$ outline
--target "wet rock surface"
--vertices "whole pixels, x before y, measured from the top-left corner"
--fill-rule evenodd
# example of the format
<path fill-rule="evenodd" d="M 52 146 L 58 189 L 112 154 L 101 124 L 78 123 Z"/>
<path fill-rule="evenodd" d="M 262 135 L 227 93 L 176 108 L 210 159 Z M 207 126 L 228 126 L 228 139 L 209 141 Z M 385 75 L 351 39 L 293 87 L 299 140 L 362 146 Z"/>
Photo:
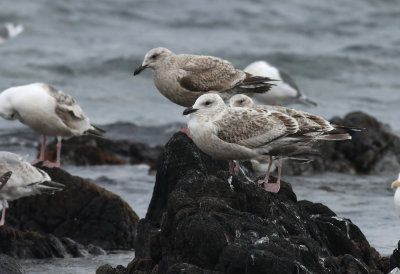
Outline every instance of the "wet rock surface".
<path fill-rule="evenodd" d="M 6 225 L 0 228 L 0 235 L 3 235 L 0 248 L 5 253 L 17 257 L 25 257 L 23 254 L 31 258 L 56 257 L 63 257 L 63 252 L 72 256 L 84 256 L 88 253 L 95 254 L 104 254 L 104 249 L 132 249 L 134 245 L 138 216 L 120 197 L 94 184 L 88 180 L 71 175 L 63 170 L 58 168 L 49 169 L 43 168 L 51 177 L 55 181 L 66 185 L 65 189 L 53 195 L 40 195 L 23 198 L 9 203 L 10 205 L 7 211 Z M 42 242 L 42 246 L 48 245 L 42 248 L 35 242 Z"/>
<path fill-rule="evenodd" d="M 371 247 L 362 232 L 350 220 L 339 217 L 326 206 L 306 201 L 298 201 L 289 183 L 282 182 L 282 188 L 278 194 L 269 193 L 254 183 L 248 181 L 242 177 L 233 176 L 231 187 L 228 181 L 228 163 L 224 161 L 216 161 L 199 151 L 192 141 L 183 134 L 177 132 L 166 145 L 157 177 L 151 202 L 146 217 L 139 222 L 136 246 L 136 257 L 127 267 L 127 273 L 386 273 L 389 268 L 388 262 L 381 258 L 375 249 Z"/>
<path fill-rule="evenodd" d="M 22 268 L 17 261 L 13 258 L 4 254 L 0 254 L 0 274 L 21 274 L 25 273 Z"/>
<path fill-rule="evenodd" d="M 139 143 L 122 140 L 113 140 L 89 136 L 82 136 L 63 141 L 61 164 L 82 165 L 109 165 L 132 164 L 145 164 L 155 168 L 156 163 L 162 152 L 162 146 L 153 146 L 143 143 Z M 46 160 L 55 161 L 56 157 L 56 148 L 54 141 L 46 147 Z"/>
<path fill-rule="evenodd" d="M 85 246 L 67 237 L 60 238 L 56 237 L 52 234 L 47 234 L 29 231 L 23 231 L 10 227 L 5 226 L 0 228 L 0 254 L 6 254 L 14 258 L 36 258 L 40 259 L 58 257 L 58 258 L 73 257 L 84 257 L 90 254 L 94 255 L 107 254 L 102 248 L 92 245 Z"/>

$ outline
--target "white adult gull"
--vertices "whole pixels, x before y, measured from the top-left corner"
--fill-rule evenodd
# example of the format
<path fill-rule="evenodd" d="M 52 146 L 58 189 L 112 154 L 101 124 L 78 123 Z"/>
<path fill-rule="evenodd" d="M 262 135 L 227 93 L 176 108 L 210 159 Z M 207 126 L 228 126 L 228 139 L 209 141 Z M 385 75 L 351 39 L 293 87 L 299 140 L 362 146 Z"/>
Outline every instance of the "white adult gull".
<path fill-rule="evenodd" d="M 250 160 L 264 155 L 275 156 L 291 156 L 306 153 L 311 145 L 319 139 L 319 135 L 324 135 L 324 133 L 317 135 L 307 135 L 300 132 L 299 125 L 295 119 L 284 113 L 272 110 L 268 111 L 250 108 L 234 107 L 227 107 L 221 97 L 216 94 L 206 94 L 199 97 L 192 107 L 185 109 L 183 115 L 189 115 L 188 126 L 191 136 L 195 144 L 205 153 L 217 159 L 228 160 Z M 259 183 L 264 183 L 264 187 L 267 191 L 274 192 L 278 192 L 280 188 L 281 162 L 278 167 L 278 178 L 275 184 L 268 182 L 268 176 Z M 346 139 L 351 139 L 350 135 L 346 134 Z"/>
<path fill-rule="evenodd" d="M 0 116 L 8 120 L 18 120 L 22 123 L 30 127 L 35 131 L 43 135 L 43 139 L 39 158 L 32 164 L 43 161 L 43 165 L 49 167 L 60 166 L 60 157 L 61 153 L 62 139 L 77 136 L 88 134 L 97 136 L 101 136 L 105 131 L 90 124 L 89 118 L 85 114 L 81 108 L 71 96 L 46 84 L 40 83 L 36 83 L 27 85 L 14 87 L 4 90 L 0 95 Z M 57 144 L 57 158 L 55 163 L 44 161 L 45 154 L 46 136 L 56 136 L 58 141 Z"/>
<path fill-rule="evenodd" d="M 261 102 L 265 104 L 272 105 L 286 105 L 296 103 L 300 103 L 308 105 L 312 105 L 316 106 L 317 104 L 313 101 L 307 98 L 300 90 L 298 86 L 291 76 L 285 72 L 271 65 L 265 61 L 256 61 L 247 66 L 244 71 L 253 75 L 265 77 L 269 77 L 277 80 L 271 88 L 268 93 L 258 94 L 254 94 L 254 97 Z"/>
<path fill-rule="evenodd" d="M 4 174 L 0 178 L 1 185 L 0 192 L 0 200 L 2 200 L 3 211 L 2 212 L 2 217 L 0 221 L 0 226 L 4 225 L 5 219 L 5 212 L 8 205 L 7 201 L 12 201 L 23 197 L 45 193 L 46 194 L 52 194 L 56 191 L 59 191 L 63 189 L 64 185 L 52 181 L 49 175 L 45 172 L 33 166 L 18 155 L 10 152 L 0 151 L 0 174 Z"/>
<path fill-rule="evenodd" d="M 155 86 L 163 95 L 176 104 L 187 107 L 192 106 L 198 97 L 208 92 L 219 93 L 222 97 L 227 98 L 234 94 L 241 93 L 263 93 L 268 91 L 273 85 L 269 82 L 273 80 L 268 77 L 252 75 L 236 68 L 229 62 L 223 59 L 217 57 L 185 54 L 176 54 L 166 48 L 158 47 L 147 52 L 141 65 L 134 71 L 134 75 L 138 74 L 146 68 L 151 68 L 153 72 L 153 78 Z"/>
<path fill-rule="evenodd" d="M 400 183 L 400 174 L 399 172 L 398 179 L 393 182 L 392 181 L 391 187 L 396 189 L 394 197 L 394 202 L 395 210 L 396 210 L 398 215 L 400 216 Z"/>

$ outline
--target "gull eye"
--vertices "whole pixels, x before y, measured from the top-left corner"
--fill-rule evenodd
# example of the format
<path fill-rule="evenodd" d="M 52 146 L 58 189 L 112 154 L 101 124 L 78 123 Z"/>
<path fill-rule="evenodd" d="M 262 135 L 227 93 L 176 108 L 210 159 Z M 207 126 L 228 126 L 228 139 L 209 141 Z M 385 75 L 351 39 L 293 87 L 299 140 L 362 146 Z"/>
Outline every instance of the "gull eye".
<path fill-rule="evenodd" d="M 154 54 L 149 58 L 154 59 L 156 59 L 158 56 L 158 54 Z"/>
<path fill-rule="evenodd" d="M 244 100 L 242 98 L 239 102 L 240 104 L 244 103 Z"/>
<path fill-rule="evenodd" d="M 208 100 L 203 104 L 207 106 L 211 104 L 212 102 Z"/>

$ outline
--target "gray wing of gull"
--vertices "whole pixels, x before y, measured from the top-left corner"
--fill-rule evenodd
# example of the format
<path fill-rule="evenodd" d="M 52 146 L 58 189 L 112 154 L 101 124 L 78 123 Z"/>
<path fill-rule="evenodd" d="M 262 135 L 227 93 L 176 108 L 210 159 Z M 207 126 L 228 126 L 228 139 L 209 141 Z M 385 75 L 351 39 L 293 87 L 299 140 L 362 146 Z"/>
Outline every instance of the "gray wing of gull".
<path fill-rule="evenodd" d="M 278 69 L 281 78 L 283 82 L 287 83 L 287 84 L 293 88 L 298 91 L 299 94 L 301 94 L 300 90 L 298 86 L 292 77 L 287 73 L 283 71 L 279 70 Z"/>
<path fill-rule="evenodd" d="M 43 86 L 48 92 L 56 101 L 55 111 L 57 115 L 63 122 L 68 128 L 76 129 L 77 123 L 87 119 L 86 115 L 71 95 L 65 93 L 47 84 L 43 84 Z"/>

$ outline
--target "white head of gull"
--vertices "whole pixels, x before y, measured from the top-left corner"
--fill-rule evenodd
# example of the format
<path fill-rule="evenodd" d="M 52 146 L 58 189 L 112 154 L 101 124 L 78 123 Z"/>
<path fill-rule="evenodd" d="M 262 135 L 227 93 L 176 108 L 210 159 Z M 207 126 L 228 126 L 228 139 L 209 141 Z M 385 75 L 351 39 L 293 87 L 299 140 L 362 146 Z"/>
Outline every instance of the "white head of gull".
<path fill-rule="evenodd" d="M 57 144 L 57 158 L 55 163 L 45 161 L 43 165 L 49 167 L 60 166 L 61 142 L 63 138 L 68 138 L 88 134 L 101 136 L 105 131 L 90 124 L 89 118 L 85 114 L 81 108 L 71 96 L 46 84 L 39 83 L 29 84 L 29 85 L 13 87 L 5 90 L 0 94 L 0 116 L 8 120 L 18 120 L 22 123 L 28 126 L 38 133 L 43 135 L 42 145 L 39 158 L 34 163 L 44 161 L 46 140 L 46 136 L 56 136 L 58 141 Z"/>

